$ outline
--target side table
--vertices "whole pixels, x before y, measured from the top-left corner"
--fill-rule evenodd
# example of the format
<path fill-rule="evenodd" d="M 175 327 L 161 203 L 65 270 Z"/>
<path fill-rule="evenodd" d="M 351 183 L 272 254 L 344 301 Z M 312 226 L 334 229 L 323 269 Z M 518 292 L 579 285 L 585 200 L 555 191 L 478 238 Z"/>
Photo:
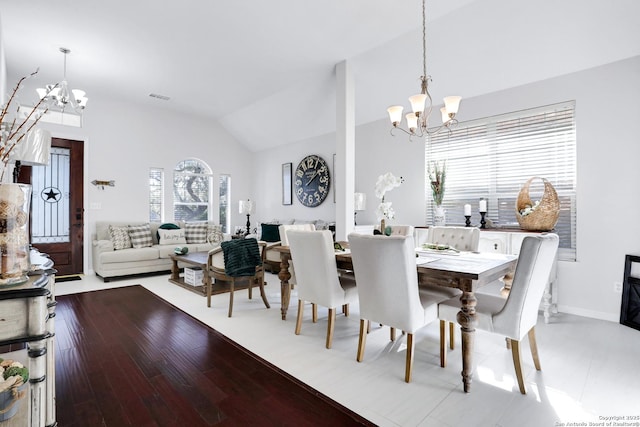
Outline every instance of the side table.
<path fill-rule="evenodd" d="M 207 307 L 211 307 L 211 281 L 207 267 L 208 257 L 208 252 L 194 252 L 183 255 L 171 254 L 169 255 L 172 260 L 172 272 L 169 281 L 180 286 L 193 291 L 197 291 L 194 286 L 187 284 L 180 276 L 179 267 L 178 263 L 182 263 L 201 268 L 203 272 L 203 285 L 202 289 L 203 293 L 207 298 Z"/>

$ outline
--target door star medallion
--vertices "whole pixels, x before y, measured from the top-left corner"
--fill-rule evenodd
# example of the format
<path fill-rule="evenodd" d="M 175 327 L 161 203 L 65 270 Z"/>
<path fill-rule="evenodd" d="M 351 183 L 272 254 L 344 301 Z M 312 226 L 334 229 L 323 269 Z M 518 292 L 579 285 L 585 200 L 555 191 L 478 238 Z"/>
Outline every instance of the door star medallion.
<path fill-rule="evenodd" d="M 61 192 L 57 188 L 51 187 L 47 187 L 41 191 L 41 196 L 44 201 L 48 203 L 55 203 L 59 202 L 62 196 Z"/>

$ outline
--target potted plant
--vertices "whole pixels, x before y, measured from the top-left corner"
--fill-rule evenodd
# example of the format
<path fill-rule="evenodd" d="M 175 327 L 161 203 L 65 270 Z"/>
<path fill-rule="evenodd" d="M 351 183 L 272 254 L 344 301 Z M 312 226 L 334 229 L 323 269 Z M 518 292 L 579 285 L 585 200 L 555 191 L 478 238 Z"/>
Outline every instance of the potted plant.
<path fill-rule="evenodd" d="M 19 408 L 20 401 L 26 394 L 25 390 L 27 386 L 29 377 L 28 369 L 19 362 L 8 359 L 5 360 L 0 357 L 0 422 L 7 420 L 15 415 Z"/>
<path fill-rule="evenodd" d="M 446 163 L 444 160 L 441 164 L 435 161 L 432 161 L 429 167 L 428 173 L 433 199 L 435 205 L 434 222 L 434 226 L 444 226 L 446 223 L 446 214 L 444 209 L 442 206 L 443 198 L 445 190 L 446 172 Z"/>

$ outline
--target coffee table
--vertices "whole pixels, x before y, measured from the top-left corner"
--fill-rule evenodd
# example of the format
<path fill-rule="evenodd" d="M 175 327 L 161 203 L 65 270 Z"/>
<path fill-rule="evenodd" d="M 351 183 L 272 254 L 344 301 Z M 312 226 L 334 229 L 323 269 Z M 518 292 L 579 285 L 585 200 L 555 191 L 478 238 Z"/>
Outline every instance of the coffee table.
<path fill-rule="evenodd" d="M 173 261 L 171 273 L 169 280 L 170 282 L 197 293 L 201 293 L 207 297 L 207 307 L 211 307 L 211 279 L 208 273 L 207 263 L 208 261 L 208 252 L 192 252 L 184 255 L 170 254 L 170 257 Z M 203 272 L 203 286 L 195 286 L 187 284 L 179 274 L 178 262 L 201 268 Z"/>

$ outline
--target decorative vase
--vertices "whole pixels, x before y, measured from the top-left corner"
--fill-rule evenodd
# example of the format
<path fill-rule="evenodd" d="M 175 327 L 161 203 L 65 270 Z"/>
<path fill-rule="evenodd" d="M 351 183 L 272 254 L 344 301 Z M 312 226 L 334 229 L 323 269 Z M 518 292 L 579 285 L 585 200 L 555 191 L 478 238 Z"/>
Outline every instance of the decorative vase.
<path fill-rule="evenodd" d="M 0 183 L 0 285 L 14 285 L 26 282 L 28 279 L 27 275 L 30 269 L 29 248 L 29 217 L 32 185 L 12 183 Z"/>
<path fill-rule="evenodd" d="M 385 218 L 382 218 L 381 221 L 380 226 L 380 230 L 381 234 L 385 234 L 386 227 Z"/>
<path fill-rule="evenodd" d="M 446 224 L 446 215 L 445 210 L 441 205 L 437 205 L 435 208 L 434 219 L 433 217 L 434 226 L 445 226 Z"/>

